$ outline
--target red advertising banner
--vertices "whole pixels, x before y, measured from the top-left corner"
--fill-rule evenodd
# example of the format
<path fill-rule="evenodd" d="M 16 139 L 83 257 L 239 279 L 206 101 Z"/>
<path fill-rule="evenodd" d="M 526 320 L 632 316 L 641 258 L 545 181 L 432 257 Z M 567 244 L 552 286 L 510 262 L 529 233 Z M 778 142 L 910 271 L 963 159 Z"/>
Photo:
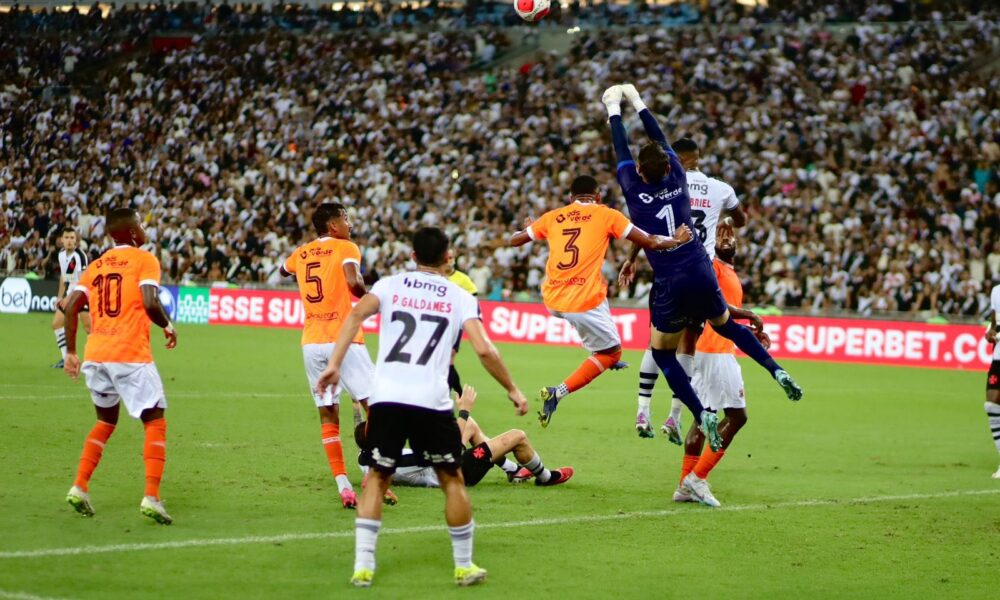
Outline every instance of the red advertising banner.
<path fill-rule="evenodd" d="M 772 340 L 771 353 L 778 358 L 926 367 L 983 369 L 991 363 L 993 348 L 983 339 L 983 327 L 966 325 L 932 325 L 924 323 L 803 317 L 767 317 L 765 327 Z M 299 328 L 304 321 L 304 312 L 298 292 L 285 291 L 212 288 L 209 301 L 209 324 L 217 324 Z M 551 315 L 542 304 L 481 301 L 484 325 L 493 341 L 570 346 L 579 346 L 579 337 L 569 323 Z M 640 350 L 646 347 L 649 337 L 649 319 L 647 311 L 639 309 L 612 309 L 612 315 L 626 349 Z M 365 323 L 365 332 L 377 332 L 378 321 L 376 316 Z"/>

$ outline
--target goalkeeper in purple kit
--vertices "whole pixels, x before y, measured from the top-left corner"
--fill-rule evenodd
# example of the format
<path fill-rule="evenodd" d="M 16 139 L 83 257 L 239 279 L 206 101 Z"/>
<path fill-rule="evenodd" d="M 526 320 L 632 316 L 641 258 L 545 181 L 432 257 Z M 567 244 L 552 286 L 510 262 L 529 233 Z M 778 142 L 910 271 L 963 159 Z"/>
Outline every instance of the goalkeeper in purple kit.
<path fill-rule="evenodd" d="M 721 448 L 722 442 L 717 430 L 718 419 L 713 413 L 706 411 L 690 384 L 689 376 L 678 362 L 676 352 L 682 332 L 686 327 L 708 321 L 716 332 L 732 341 L 745 353 L 769 371 L 791 400 L 796 401 L 802 398 L 802 390 L 787 372 L 779 366 L 750 330 L 734 321 L 723 298 L 712 265 L 702 244 L 693 240 L 667 251 L 645 251 L 653 271 L 654 281 L 649 300 L 652 355 L 674 393 L 689 409 L 714 450 Z M 633 224 L 652 234 L 669 236 L 682 225 L 693 228 L 690 211 L 690 200 L 684 168 L 650 111 L 645 106 L 634 86 L 629 84 L 614 86 L 605 91 L 602 100 L 607 109 L 617 161 L 617 175 Z M 639 115 L 650 142 L 642 146 L 636 163 L 629 148 L 628 135 L 621 118 L 621 101 L 623 96 L 630 100 Z"/>

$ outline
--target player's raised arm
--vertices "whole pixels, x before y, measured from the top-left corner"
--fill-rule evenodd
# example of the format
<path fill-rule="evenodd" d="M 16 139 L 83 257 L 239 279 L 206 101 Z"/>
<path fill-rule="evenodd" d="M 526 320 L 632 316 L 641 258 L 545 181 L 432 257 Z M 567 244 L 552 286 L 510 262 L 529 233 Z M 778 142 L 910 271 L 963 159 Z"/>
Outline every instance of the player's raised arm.
<path fill-rule="evenodd" d="M 377 313 L 380 307 L 379 297 L 371 293 L 367 293 L 361 298 L 348 315 L 340 331 L 327 367 L 318 378 L 316 390 L 321 396 L 330 387 L 340 382 L 340 367 L 353 341 L 365 320 Z"/>
<path fill-rule="evenodd" d="M 634 243 L 636 248 L 642 248 L 648 250 L 669 250 L 689 241 L 693 238 L 690 230 L 685 224 L 675 230 L 674 236 L 650 235 L 638 228 L 633 226 L 626 237 L 626 239 Z"/>
<path fill-rule="evenodd" d="M 652 113 L 644 103 L 634 85 L 630 84 L 625 84 L 621 86 L 623 96 L 631 102 L 634 108 L 639 115 L 646 134 L 650 141 L 654 142 L 662 146 L 665 151 L 669 154 L 673 153 L 666 137 Z"/>
<path fill-rule="evenodd" d="M 477 395 L 476 390 L 470 385 L 466 384 L 463 388 L 463 393 L 456 399 L 456 407 L 458 411 L 457 421 L 462 437 L 462 445 L 464 446 L 468 444 L 475 428 L 469 425 L 469 421 L 471 418 L 470 414 L 474 405 Z"/>
<path fill-rule="evenodd" d="M 507 391 L 508 397 L 515 406 L 519 416 L 527 415 L 528 407 L 526 398 L 513 381 L 507 368 L 496 348 L 489 339 L 481 320 L 477 319 L 467 319 L 462 326 L 473 348 L 487 372 Z"/>
<path fill-rule="evenodd" d="M 507 246 L 518 247 L 536 240 L 546 239 L 548 232 L 548 221 L 547 217 L 548 213 L 536 221 L 532 221 L 530 217 L 525 219 L 524 224 L 524 229 L 516 232 L 508 239 Z"/>

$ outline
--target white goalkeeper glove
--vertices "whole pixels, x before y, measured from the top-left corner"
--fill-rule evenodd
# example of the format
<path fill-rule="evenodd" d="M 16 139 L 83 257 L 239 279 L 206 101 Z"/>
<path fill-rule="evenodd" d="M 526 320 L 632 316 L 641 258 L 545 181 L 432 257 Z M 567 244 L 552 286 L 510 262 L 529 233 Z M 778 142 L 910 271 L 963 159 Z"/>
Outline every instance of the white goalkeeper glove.
<path fill-rule="evenodd" d="M 637 113 L 647 108 L 640 96 L 637 90 L 633 84 L 622 84 L 620 87 L 624 96 L 633 106 Z"/>
<path fill-rule="evenodd" d="M 605 104 L 609 117 L 622 115 L 620 105 L 623 93 L 620 85 L 616 85 L 606 89 L 602 97 L 602 102 Z"/>

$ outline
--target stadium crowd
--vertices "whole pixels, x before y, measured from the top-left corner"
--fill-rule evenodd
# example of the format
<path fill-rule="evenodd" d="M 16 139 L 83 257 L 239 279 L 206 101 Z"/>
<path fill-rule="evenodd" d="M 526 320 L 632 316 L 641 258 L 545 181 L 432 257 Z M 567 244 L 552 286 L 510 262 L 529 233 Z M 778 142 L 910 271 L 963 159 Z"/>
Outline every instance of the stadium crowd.
<path fill-rule="evenodd" d="M 535 293 L 543 275 L 544 247 L 511 249 L 498 244 L 525 219 L 565 201 L 569 180 L 580 172 L 597 174 L 612 206 L 620 202 L 601 94 L 606 86 L 628 78 L 637 85 L 674 137 L 691 135 L 704 147 L 703 170 L 732 184 L 751 215 L 740 263 L 750 303 L 819 310 L 898 311 L 975 316 L 987 309 L 989 288 L 1000 281 L 1000 77 L 969 67 L 992 52 L 1000 21 L 995 12 L 965 15 L 964 25 L 933 22 L 886 28 L 865 23 L 834 32 L 808 21 L 772 29 L 749 16 L 734 28 L 637 29 L 612 35 L 582 32 L 567 56 L 543 55 L 519 67 L 473 69 L 511 44 L 503 30 L 288 33 L 276 27 L 258 35 L 203 35 L 187 50 L 164 54 L 132 51 L 93 73 L 92 85 L 83 85 L 65 61 L 77 48 L 84 64 L 108 53 L 108 27 L 73 28 L 73 42 L 56 35 L 38 52 L 0 41 L 5 64 L 0 92 L 0 270 L 53 274 L 57 233 L 68 224 L 77 228 L 93 257 L 105 248 L 103 215 L 107 208 L 130 203 L 147 215 L 151 244 L 160 257 L 168 280 L 280 283 L 279 260 L 301 239 L 310 235 L 309 206 L 321 201 L 339 201 L 353 208 L 354 237 L 362 248 L 369 280 L 406 266 L 406 234 L 418 224 L 444 225 L 457 242 L 460 268 L 467 270 L 485 297 L 523 299 Z M 146 34 L 152 22 L 124 18 L 119 41 Z M 611 289 L 617 298 L 642 298 L 649 289 L 648 272 L 629 290 Z M 605 273 L 612 281 L 625 246 L 616 243 Z M 632 120 L 633 142 L 640 142 L 641 128 Z M 966 12 L 974 3 L 950 3 Z"/>

